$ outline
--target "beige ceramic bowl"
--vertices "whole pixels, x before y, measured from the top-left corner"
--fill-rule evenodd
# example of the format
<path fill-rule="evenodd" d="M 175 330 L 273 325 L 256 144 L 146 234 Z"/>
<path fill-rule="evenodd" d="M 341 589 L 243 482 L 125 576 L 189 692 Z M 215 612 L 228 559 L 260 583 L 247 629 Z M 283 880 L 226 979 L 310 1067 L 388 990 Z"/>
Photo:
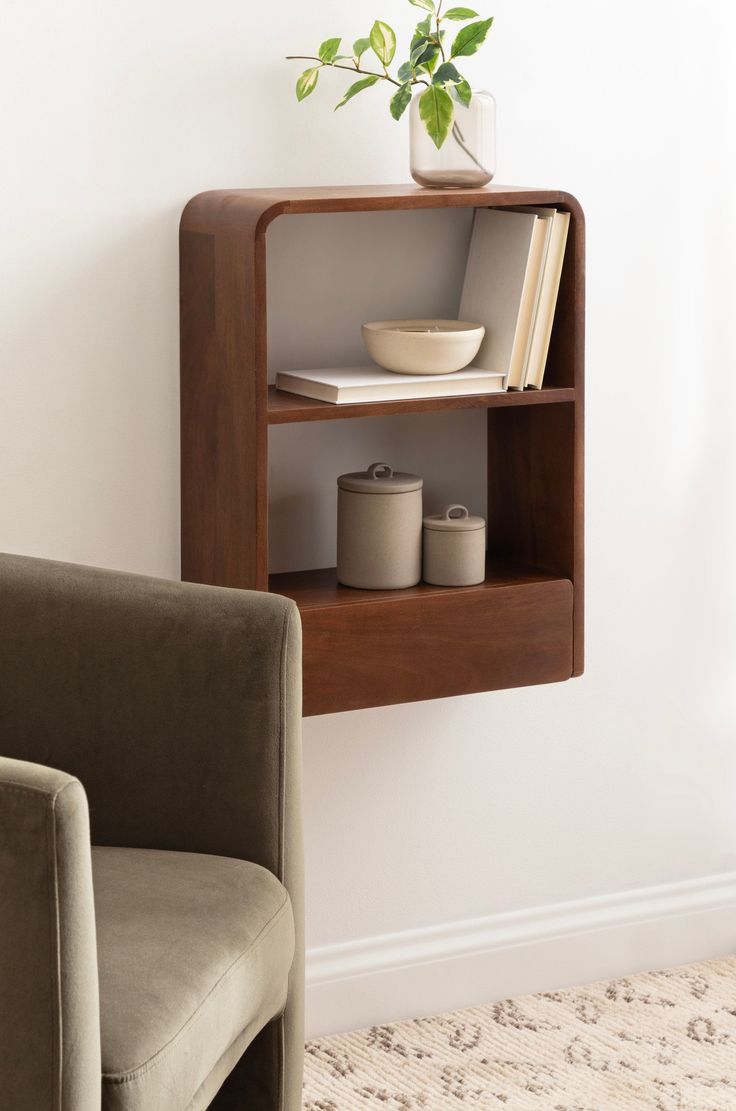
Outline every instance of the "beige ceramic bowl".
<path fill-rule="evenodd" d="M 362 336 L 369 355 L 380 367 L 397 373 L 422 375 L 454 373 L 470 365 L 478 351 L 485 333 L 484 326 L 462 321 L 450 320 L 401 320 L 370 322 L 362 325 Z"/>

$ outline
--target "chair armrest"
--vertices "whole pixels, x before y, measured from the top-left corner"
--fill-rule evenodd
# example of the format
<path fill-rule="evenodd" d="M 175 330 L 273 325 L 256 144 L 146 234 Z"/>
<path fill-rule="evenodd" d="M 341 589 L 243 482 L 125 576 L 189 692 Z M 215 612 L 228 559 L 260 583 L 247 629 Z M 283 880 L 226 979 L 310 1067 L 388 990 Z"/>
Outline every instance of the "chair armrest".
<path fill-rule="evenodd" d="M 18 1111 L 37 1111 L 48 1108 L 99 1111 L 101 1078 L 97 960 L 88 814 L 84 791 L 77 779 L 49 768 L 0 757 L 0 1089 L 3 1105 Z"/>

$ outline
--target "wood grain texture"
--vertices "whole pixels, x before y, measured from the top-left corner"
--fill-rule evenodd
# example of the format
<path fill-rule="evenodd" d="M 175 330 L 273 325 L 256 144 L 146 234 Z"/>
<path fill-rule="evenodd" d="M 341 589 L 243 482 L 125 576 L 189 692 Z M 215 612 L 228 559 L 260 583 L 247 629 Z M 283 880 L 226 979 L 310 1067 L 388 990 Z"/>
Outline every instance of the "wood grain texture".
<path fill-rule="evenodd" d="M 181 302 L 182 576 L 188 580 L 268 590 L 267 425 L 474 407 L 488 409 L 489 544 L 492 568 L 484 585 L 455 592 L 421 585 L 411 591 L 365 592 L 338 587 L 330 571 L 271 577 L 270 589 L 296 597 L 304 622 L 305 713 L 312 714 L 564 679 L 583 670 L 583 479 L 584 221 L 578 202 L 567 192 L 493 186 L 477 190 L 430 190 L 412 186 L 229 190 L 201 194 L 188 203 L 181 221 Z M 266 332 L 266 233 L 277 216 L 314 213 L 513 206 L 520 204 L 558 206 L 571 212 L 570 232 L 543 390 L 473 398 L 425 399 L 337 407 L 267 389 Z"/>
<path fill-rule="evenodd" d="M 499 207 L 515 205 L 556 205 L 582 215 L 578 202 L 570 193 L 491 184 L 481 189 L 429 189 L 408 185 L 380 186 L 312 187 L 209 191 L 195 196 L 185 208 L 181 224 L 186 230 L 232 232 L 252 228 L 256 237 L 263 235 L 269 223 L 279 215 L 305 213 L 408 210 L 440 208 Z"/>
<path fill-rule="evenodd" d="M 564 579 L 547 581 L 501 585 L 488 589 L 435 592 L 408 598 L 365 600 L 334 606 L 307 606 L 302 611 L 304 646 L 304 716 L 443 697 L 568 679 L 572 670 L 572 584 Z"/>
<path fill-rule="evenodd" d="M 574 571 L 574 524 L 573 453 L 574 405 L 563 405 L 488 412 L 488 548 L 494 557 L 520 564 L 545 568 L 571 579 Z"/>
<path fill-rule="evenodd" d="M 484 582 L 473 586 L 449 588 L 423 582 L 409 588 L 399 589 L 373 590 L 343 586 L 338 582 L 335 567 L 270 575 L 269 590 L 292 598 L 299 606 L 300 610 L 316 607 L 320 608 L 346 605 L 353 606 L 359 603 L 393 602 L 415 599 L 421 600 L 433 595 L 450 595 L 456 598 L 465 593 L 475 594 L 494 588 L 553 581 L 561 576 L 532 567 L 525 567 L 512 563 L 488 559 Z"/>
<path fill-rule="evenodd" d="M 571 214 L 569 233 L 544 383 L 549 386 L 572 386 L 576 389 L 572 431 L 569 442 L 567 466 L 571 467 L 571 497 L 572 517 L 568 523 L 572 556 L 571 572 L 574 584 L 574 662 L 573 675 L 578 676 L 584 671 L 584 484 L 585 324 L 585 220 L 580 204 L 566 205 Z"/>
<path fill-rule="evenodd" d="M 271 385 L 268 390 L 268 424 L 284 424 L 308 421 L 358 418 L 409 413 L 552 404 L 573 401 L 576 393 L 570 388 L 547 388 L 531 391 L 513 391 L 472 396 L 417 398 L 398 401 L 346 404 L 338 405 L 304 397 L 279 390 Z"/>
<path fill-rule="evenodd" d="M 265 364 L 265 273 L 263 244 L 244 234 L 228 235 L 190 231 L 183 227 L 180 234 L 181 344 L 181 495 L 182 579 L 234 587 L 267 589 L 267 497 L 266 474 L 267 430 Z"/>

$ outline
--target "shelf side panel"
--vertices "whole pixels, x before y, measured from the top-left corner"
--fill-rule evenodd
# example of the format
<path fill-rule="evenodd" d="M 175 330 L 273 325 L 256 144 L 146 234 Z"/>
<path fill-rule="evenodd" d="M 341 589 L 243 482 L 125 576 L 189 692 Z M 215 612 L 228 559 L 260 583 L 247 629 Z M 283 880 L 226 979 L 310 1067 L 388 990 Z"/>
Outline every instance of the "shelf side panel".
<path fill-rule="evenodd" d="M 574 404 L 488 411 L 488 538 L 489 556 L 498 559 L 545 568 L 573 580 L 575 571 Z"/>
<path fill-rule="evenodd" d="M 584 219 L 581 211 L 575 207 L 571 212 L 569 229 L 547 360 L 544 375 L 544 385 L 554 387 L 576 387 L 582 394 L 585 262 L 584 255 Z"/>
<path fill-rule="evenodd" d="M 574 628 L 575 635 L 573 676 L 581 675 L 584 668 L 584 461 L 585 297 L 585 218 L 579 204 L 571 201 L 564 206 L 571 211 L 569 235 L 544 382 L 548 386 L 575 386 L 574 426 L 570 438 L 571 457 L 566 464 L 572 467 L 572 521 L 566 524 L 571 529 L 572 557 L 571 576 L 574 582 L 575 602 Z"/>
<path fill-rule="evenodd" d="M 572 587 L 569 581 L 559 579 L 472 592 L 450 592 L 418 598 L 308 608 L 302 611 L 304 646 L 304 712 L 306 716 L 566 680 L 572 674 Z"/>
<path fill-rule="evenodd" d="M 224 236 L 182 229 L 180 236 L 181 448 L 182 579 L 188 581 L 244 588 L 266 588 L 266 541 L 261 519 L 265 493 L 265 419 L 258 419 L 256 365 L 256 282 L 253 243 L 244 236 Z"/>

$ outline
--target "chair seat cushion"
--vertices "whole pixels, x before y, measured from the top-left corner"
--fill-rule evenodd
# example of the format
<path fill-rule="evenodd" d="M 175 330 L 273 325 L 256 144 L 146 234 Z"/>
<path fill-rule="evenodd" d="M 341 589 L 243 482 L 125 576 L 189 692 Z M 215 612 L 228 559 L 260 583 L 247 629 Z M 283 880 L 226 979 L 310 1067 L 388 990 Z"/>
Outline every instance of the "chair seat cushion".
<path fill-rule="evenodd" d="M 294 948 L 293 918 L 287 892 L 271 873 L 256 864 L 224 857 L 156 850 L 94 847 L 93 874 L 97 928 L 101 1022 L 103 1111 L 184 1111 L 199 1104 L 197 1094 L 228 1049 L 246 1032 L 252 1037 L 283 1009 Z"/>

